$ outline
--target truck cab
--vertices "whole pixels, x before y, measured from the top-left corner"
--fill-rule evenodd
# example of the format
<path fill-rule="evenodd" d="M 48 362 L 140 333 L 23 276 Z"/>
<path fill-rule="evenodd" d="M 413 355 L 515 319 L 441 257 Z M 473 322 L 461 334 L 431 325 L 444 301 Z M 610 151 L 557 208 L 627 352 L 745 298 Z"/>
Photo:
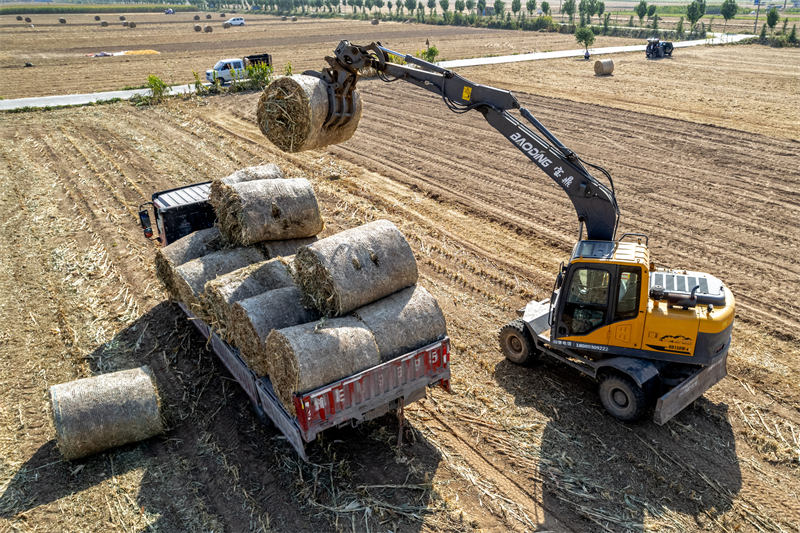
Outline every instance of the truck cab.
<path fill-rule="evenodd" d="M 214 84 L 215 79 L 219 79 L 222 84 L 230 82 L 234 79 L 238 79 L 241 78 L 244 72 L 244 63 L 243 59 L 236 58 L 220 59 L 212 69 L 206 71 L 206 80 Z"/>

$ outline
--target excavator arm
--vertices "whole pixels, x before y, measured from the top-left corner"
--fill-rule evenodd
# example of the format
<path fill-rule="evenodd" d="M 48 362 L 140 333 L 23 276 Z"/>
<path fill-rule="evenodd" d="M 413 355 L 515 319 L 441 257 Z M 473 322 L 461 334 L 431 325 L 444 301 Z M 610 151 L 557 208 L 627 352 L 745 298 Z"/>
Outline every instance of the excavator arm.
<path fill-rule="evenodd" d="M 579 221 L 585 225 L 588 240 L 613 240 L 619 219 L 619 212 L 610 175 L 600 167 L 587 163 L 566 147 L 525 108 L 521 105 L 511 92 L 472 82 L 451 71 L 412 56 L 400 54 L 375 43 L 365 46 L 354 45 L 347 41 L 341 41 L 332 57 L 325 58 L 329 66 L 320 73 L 307 71 L 327 81 L 329 94 L 329 112 L 325 126 L 335 126 L 348 120 L 354 109 L 353 92 L 360 72 L 370 68 L 375 69 L 383 81 L 404 80 L 440 96 L 449 109 L 457 113 L 464 113 L 473 110 L 480 112 L 491 126 L 497 130 L 565 191 L 575 207 Z M 610 185 L 605 185 L 589 173 L 584 165 L 591 166 L 606 175 Z M 389 62 L 389 56 L 402 57 L 406 65 Z M 511 114 L 511 110 L 518 110 L 519 114 L 530 126 Z"/>

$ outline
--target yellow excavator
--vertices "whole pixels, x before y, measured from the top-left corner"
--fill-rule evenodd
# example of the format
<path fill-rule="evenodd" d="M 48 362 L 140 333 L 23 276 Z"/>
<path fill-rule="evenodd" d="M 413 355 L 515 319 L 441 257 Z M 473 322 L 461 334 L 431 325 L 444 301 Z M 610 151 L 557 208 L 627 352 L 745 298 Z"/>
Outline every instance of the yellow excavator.
<path fill-rule="evenodd" d="M 705 273 L 656 267 L 649 254 L 647 235 L 632 232 L 616 237 L 619 215 L 612 178 L 605 169 L 587 162 L 565 146 L 508 91 L 477 84 L 435 64 L 391 50 L 376 42 L 363 47 L 342 40 L 322 72 L 306 71 L 327 82 L 329 110 L 324 127 L 339 128 L 353 117 L 356 107 L 353 93 L 361 70 L 372 68 L 383 81 L 404 80 L 440 96 L 449 109 L 459 114 L 475 110 L 566 192 L 576 209 L 580 235 L 568 262 L 558 272 L 550 299 L 529 302 L 519 313 L 520 317 L 501 328 L 499 335 L 500 348 L 508 360 L 525 365 L 543 357 L 551 357 L 597 380 L 601 403 L 612 416 L 624 421 L 634 421 L 651 414 L 657 424 L 665 423 L 725 376 L 734 318 L 734 296 L 718 278 Z M 606 176 L 607 185 L 591 175 L 587 166 Z"/>

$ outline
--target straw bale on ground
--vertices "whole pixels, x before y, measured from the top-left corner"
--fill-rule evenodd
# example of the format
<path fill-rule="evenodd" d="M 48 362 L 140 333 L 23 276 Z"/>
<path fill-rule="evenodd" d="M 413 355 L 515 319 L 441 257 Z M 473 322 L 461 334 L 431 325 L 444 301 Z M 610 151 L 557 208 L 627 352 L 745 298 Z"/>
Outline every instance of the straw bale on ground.
<path fill-rule="evenodd" d="M 257 104 L 257 122 L 263 134 L 280 149 L 287 152 L 296 152 L 324 147 L 328 145 L 341 143 L 351 138 L 356 129 L 361 116 L 362 106 L 360 96 L 354 91 L 352 117 L 341 126 L 323 127 L 329 108 L 327 87 L 324 81 L 313 76 L 303 75 L 276 78 L 264 91 Z"/>
<path fill-rule="evenodd" d="M 164 431 L 157 388 L 151 370 L 146 365 L 139 368 L 111 373 L 51 386 L 49 390 L 58 447 L 64 457 L 69 460 L 80 458 L 109 448 L 149 438 Z"/>
<path fill-rule="evenodd" d="M 317 311 L 304 308 L 302 302 L 302 294 L 296 286 L 292 285 L 262 293 L 235 303 L 230 313 L 231 319 L 228 325 L 232 331 L 232 342 L 239 350 L 244 361 L 260 376 L 273 375 L 277 361 L 268 359 L 265 345 L 267 337 L 272 330 L 285 328 L 314 321 L 320 318 Z"/>
<path fill-rule="evenodd" d="M 317 237 L 310 237 L 306 238 L 272 241 L 266 241 L 258 243 L 258 247 L 262 249 L 270 258 L 294 256 L 299 248 L 313 243 L 317 241 Z"/>
<path fill-rule="evenodd" d="M 211 325 L 224 340 L 231 342 L 231 309 L 235 303 L 278 288 L 293 286 L 294 284 L 287 262 L 292 259 L 279 258 L 256 263 L 220 276 L 207 282 L 203 294 L 204 307 L 211 320 Z"/>
<path fill-rule="evenodd" d="M 175 268 L 174 278 L 179 299 L 185 304 L 199 317 L 205 319 L 209 318 L 205 310 L 201 307 L 199 299 L 205 288 L 205 284 L 219 276 L 267 259 L 261 250 L 250 247 L 248 248 L 234 248 L 222 250 L 189 261 Z"/>
<path fill-rule="evenodd" d="M 298 283 L 309 301 L 326 316 L 337 316 L 342 315 L 416 283 L 418 276 L 417 264 L 412 250 L 405 238 L 392 222 L 379 220 L 331 236 L 298 250 L 294 262 Z"/>
<path fill-rule="evenodd" d="M 229 240 L 244 246 L 264 241 L 305 238 L 314 236 L 322 230 L 324 225 L 317 200 L 310 182 L 302 177 L 294 179 L 264 179 L 237 183 L 212 190 L 210 201 L 216 211 L 219 229 Z"/>
<path fill-rule="evenodd" d="M 264 164 L 266 165 L 253 166 L 240 169 L 225 177 L 213 180 L 210 187 L 210 197 L 219 197 L 229 193 L 225 190 L 234 184 L 262 179 L 281 179 L 285 177 L 283 171 L 275 164 Z"/>
<path fill-rule="evenodd" d="M 217 228 L 210 228 L 196 231 L 158 250 L 155 257 L 156 275 L 168 292 L 171 298 L 178 299 L 177 286 L 174 279 L 174 270 L 184 263 L 219 250 L 225 247 L 226 242 Z"/>
<path fill-rule="evenodd" d="M 269 367 L 272 372 L 270 376 L 274 389 L 280 400 L 291 414 L 295 413 L 292 398 L 292 392 L 304 392 L 343 378 L 380 363 L 380 356 L 374 335 L 359 319 L 350 316 L 323 320 L 281 329 L 274 329 L 268 336 L 266 342 L 266 353 L 270 360 Z"/>
<path fill-rule="evenodd" d="M 415 285 L 370 304 L 355 310 L 352 314 L 362 320 L 374 335 L 383 362 L 444 338 L 447 332 L 445 318 L 435 298 L 423 287 Z"/>

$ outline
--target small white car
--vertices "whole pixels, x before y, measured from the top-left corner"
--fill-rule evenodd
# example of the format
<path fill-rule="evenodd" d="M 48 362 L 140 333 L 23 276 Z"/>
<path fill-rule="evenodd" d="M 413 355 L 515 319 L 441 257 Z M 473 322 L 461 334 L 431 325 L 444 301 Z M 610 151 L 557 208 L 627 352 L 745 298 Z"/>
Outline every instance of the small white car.
<path fill-rule="evenodd" d="M 232 17 L 225 22 L 229 24 L 232 26 L 243 26 L 245 25 L 245 21 L 243 17 Z"/>
<path fill-rule="evenodd" d="M 215 78 L 220 80 L 222 84 L 232 81 L 234 77 L 241 78 L 244 70 L 244 63 L 242 59 L 234 58 L 219 60 L 211 70 L 206 71 L 206 80 L 213 83 Z"/>

